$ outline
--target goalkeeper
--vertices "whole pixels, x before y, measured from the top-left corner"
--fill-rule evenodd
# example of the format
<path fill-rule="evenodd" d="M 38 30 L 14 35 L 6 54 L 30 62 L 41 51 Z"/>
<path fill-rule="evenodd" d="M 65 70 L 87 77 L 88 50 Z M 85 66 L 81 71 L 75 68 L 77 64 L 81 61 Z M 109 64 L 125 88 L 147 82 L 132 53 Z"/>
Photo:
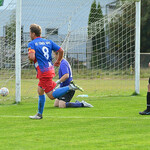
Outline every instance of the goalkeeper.
<path fill-rule="evenodd" d="M 147 99 L 147 109 L 142 112 L 139 112 L 140 115 L 150 115 L 150 79 L 149 77 L 148 86 Z M 149 62 L 149 66 L 150 68 L 150 64 Z"/>
<path fill-rule="evenodd" d="M 74 107 L 93 107 L 92 105 L 84 101 L 79 102 L 79 101 L 74 102 L 76 103 L 70 102 L 75 93 L 75 90 L 71 90 L 69 91 L 65 94 L 64 95 L 59 97 L 60 98 L 55 99 L 54 106 L 55 107 L 63 108 Z M 59 80 L 55 82 L 57 83 L 56 87 L 57 89 L 57 85 L 58 87 L 60 83 L 60 87 L 64 87 L 69 85 L 73 82 L 72 73 L 71 67 L 69 63 L 66 59 L 62 58 L 60 61 L 59 76 Z M 55 59 L 57 60 L 59 56 L 58 53 L 59 52 L 54 52 Z"/>
<path fill-rule="evenodd" d="M 52 62 L 52 51 L 58 52 L 58 58 L 54 64 L 54 66 L 59 66 L 60 64 L 60 60 L 62 59 L 63 55 L 63 49 L 53 42 L 53 41 L 41 38 L 41 33 L 42 31 L 40 26 L 36 24 L 31 24 L 30 27 L 30 36 L 32 41 L 28 44 L 28 57 L 30 61 L 30 62 L 34 62 L 34 65 L 37 72 L 37 78 L 39 79 L 38 88 L 39 101 L 38 102 L 38 112 L 37 114 L 33 116 L 29 116 L 29 118 L 34 119 L 42 119 L 42 116 L 44 108 L 46 98 L 44 94 L 45 92 L 49 98 L 52 99 L 52 100 L 61 96 L 68 92 L 70 90 L 82 90 L 83 89 L 74 84 L 73 83 L 68 86 L 62 87 L 64 88 L 59 88 L 54 91 L 53 89 L 55 88 L 56 84 L 53 80 L 52 80 L 55 75 L 54 68 Z"/>

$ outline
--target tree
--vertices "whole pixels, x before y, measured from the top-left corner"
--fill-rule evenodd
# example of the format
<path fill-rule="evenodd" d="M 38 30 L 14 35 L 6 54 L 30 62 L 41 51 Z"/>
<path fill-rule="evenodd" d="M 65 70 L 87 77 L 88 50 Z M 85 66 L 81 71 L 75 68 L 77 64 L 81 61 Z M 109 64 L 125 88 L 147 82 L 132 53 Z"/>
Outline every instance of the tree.
<path fill-rule="evenodd" d="M 0 6 L 4 6 L 3 5 L 4 0 L 0 0 Z"/>
<path fill-rule="evenodd" d="M 13 11 L 12 15 L 10 17 L 10 22 L 8 23 L 7 24 L 4 28 L 5 30 L 5 42 L 6 44 L 5 45 L 10 48 L 13 49 L 15 49 L 15 42 L 16 30 L 15 11 Z"/>
<path fill-rule="evenodd" d="M 100 67 L 101 69 L 105 67 L 103 66 L 106 60 L 105 57 L 105 32 L 104 27 L 103 16 L 104 18 L 102 11 L 100 3 L 98 3 L 97 10 L 96 20 L 98 23 L 97 22 L 97 27 L 96 42 L 96 51 L 95 55 L 96 55 L 98 60 L 94 63 L 94 66 L 97 65 L 99 69 Z"/>
<path fill-rule="evenodd" d="M 100 20 L 102 20 L 103 16 L 100 4 L 99 2 L 97 7 L 96 2 L 96 0 L 94 0 L 91 6 L 90 15 L 89 13 L 88 28 L 88 38 L 92 40 L 92 54 L 91 61 L 92 67 L 101 68 L 102 61 L 101 63 L 102 58 L 100 58 L 105 56 L 101 55 L 105 53 L 103 53 L 105 50 L 105 41 L 104 34 L 105 36 L 104 29 L 104 23 Z"/>
<path fill-rule="evenodd" d="M 141 52 L 150 52 L 150 41 L 149 43 L 150 37 L 150 1 L 148 0 L 143 0 L 141 4 L 142 4 L 141 7 Z"/>
<path fill-rule="evenodd" d="M 11 50 L 15 50 L 16 35 L 16 20 L 15 13 L 17 12 L 13 11 L 11 17 L 10 15 L 10 19 L 9 23 L 6 23 L 8 24 L 4 27 L 5 31 L 5 43 L 6 47 L 7 47 Z M 21 42 L 23 42 L 23 27 L 21 27 Z"/>
<path fill-rule="evenodd" d="M 90 15 L 89 13 L 88 27 L 88 38 L 91 38 L 94 33 L 94 31 L 92 27 L 92 23 L 96 22 L 95 13 L 96 15 L 96 0 L 94 0 L 91 6 Z"/>
<path fill-rule="evenodd" d="M 129 68 L 132 64 L 134 58 L 135 46 L 135 4 L 133 3 L 127 7 L 125 6 L 120 13 L 122 15 L 116 14 L 115 18 L 118 18 L 116 19 L 112 19 L 112 21 L 108 24 L 108 28 L 112 30 L 111 31 L 109 34 L 109 42 L 111 43 L 111 47 L 107 50 L 110 56 L 112 53 L 115 60 L 114 63 L 112 63 L 110 67 L 113 65 L 115 66 L 119 66 L 121 68 L 125 66 Z M 122 55 L 124 55 L 124 57 L 119 57 Z M 118 2 L 120 1 L 123 2 L 122 0 L 118 0 Z M 121 3 L 117 3 L 117 4 L 121 4 Z M 116 6 L 119 7 L 119 5 Z"/>

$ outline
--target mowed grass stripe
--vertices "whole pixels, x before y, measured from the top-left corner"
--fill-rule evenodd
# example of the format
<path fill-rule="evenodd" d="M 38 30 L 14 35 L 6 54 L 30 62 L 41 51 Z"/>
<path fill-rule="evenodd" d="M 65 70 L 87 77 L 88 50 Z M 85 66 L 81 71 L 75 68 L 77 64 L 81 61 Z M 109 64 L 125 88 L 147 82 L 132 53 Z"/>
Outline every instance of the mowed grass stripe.
<path fill-rule="evenodd" d="M 144 117 L 138 116 L 140 117 L 117 117 L 113 116 L 103 117 L 87 117 L 73 116 L 58 116 L 60 117 L 52 116 L 44 116 L 44 118 L 54 118 L 59 119 L 57 118 L 63 119 L 61 118 L 66 119 L 143 119 L 141 120 L 146 119 L 150 119 L 150 115 L 148 118 L 148 116 Z M 28 116 L 24 116 L 12 115 L 0 115 L 0 118 L 28 118 Z"/>

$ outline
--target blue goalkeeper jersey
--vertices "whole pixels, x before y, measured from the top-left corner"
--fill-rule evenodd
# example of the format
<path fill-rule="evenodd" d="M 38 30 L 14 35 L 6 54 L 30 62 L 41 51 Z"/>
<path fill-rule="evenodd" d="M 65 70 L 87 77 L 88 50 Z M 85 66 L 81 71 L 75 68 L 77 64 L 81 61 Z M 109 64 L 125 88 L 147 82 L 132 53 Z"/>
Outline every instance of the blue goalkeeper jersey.
<path fill-rule="evenodd" d="M 69 78 L 65 81 L 60 84 L 60 87 L 68 86 L 72 80 L 72 72 L 71 67 L 69 63 L 66 59 L 62 59 L 61 64 L 60 62 L 59 75 L 59 80 L 63 75 L 68 74 L 69 74 Z"/>
<path fill-rule="evenodd" d="M 37 38 L 31 41 L 28 45 L 28 49 L 29 53 L 35 53 L 35 57 L 34 64 L 37 71 L 37 78 L 46 77 L 53 77 L 54 69 L 52 62 L 52 51 L 58 51 L 61 47 L 54 43 L 53 41 L 41 38 L 42 37 L 37 37 Z"/>

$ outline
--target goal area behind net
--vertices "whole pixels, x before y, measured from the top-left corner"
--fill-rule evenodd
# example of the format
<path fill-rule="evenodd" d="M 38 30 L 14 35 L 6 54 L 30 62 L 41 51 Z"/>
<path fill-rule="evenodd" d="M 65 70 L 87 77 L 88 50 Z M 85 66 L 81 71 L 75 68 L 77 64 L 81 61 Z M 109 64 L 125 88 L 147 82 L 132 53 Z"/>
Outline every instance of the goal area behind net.
<path fill-rule="evenodd" d="M 140 41 L 139 37 L 140 21 L 140 2 L 128 1 L 113 2 L 104 6 L 97 2 L 82 0 L 71 1 L 61 0 L 58 2 L 54 0 L 51 1 L 47 0 L 43 1 L 31 0 L 22 0 L 21 9 L 21 28 L 20 32 L 21 42 L 20 52 L 21 60 L 21 84 L 16 82 L 16 63 L 17 53 L 14 51 L 20 48 L 16 44 L 16 36 L 19 32 L 16 29 L 16 11 L 17 5 L 16 1 L 12 0 L 10 4 L 5 8 L 0 10 L 0 18 L 2 23 L 0 26 L 0 87 L 7 87 L 11 93 L 6 97 L 0 97 L 0 102 L 3 102 L 8 99 L 14 101 L 16 98 L 15 93 L 17 84 L 20 84 L 21 88 L 21 99 L 37 96 L 36 89 L 38 81 L 36 78 L 36 72 L 33 65 L 28 62 L 28 50 L 27 48 L 28 44 L 31 40 L 29 34 L 29 26 L 33 23 L 39 24 L 42 28 L 42 37 L 48 39 L 52 40 L 64 49 L 64 56 L 68 61 L 72 67 L 73 77 L 75 81 L 79 84 L 81 83 L 77 81 L 82 81 L 82 86 L 85 90 L 84 94 L 92 95 L 95 91 L 95 96 L 122 95 L 130 95 L 135 91 L 139 94 L 139 45 Z M 86 85 L 91 87 L 91 92 L 86 93 Z M 56 72 L 56 76 L 53 80 L 58 80 L 58 68 L 55 68 Z M 107 10 L 105 14 L 104 8 Z"/>

